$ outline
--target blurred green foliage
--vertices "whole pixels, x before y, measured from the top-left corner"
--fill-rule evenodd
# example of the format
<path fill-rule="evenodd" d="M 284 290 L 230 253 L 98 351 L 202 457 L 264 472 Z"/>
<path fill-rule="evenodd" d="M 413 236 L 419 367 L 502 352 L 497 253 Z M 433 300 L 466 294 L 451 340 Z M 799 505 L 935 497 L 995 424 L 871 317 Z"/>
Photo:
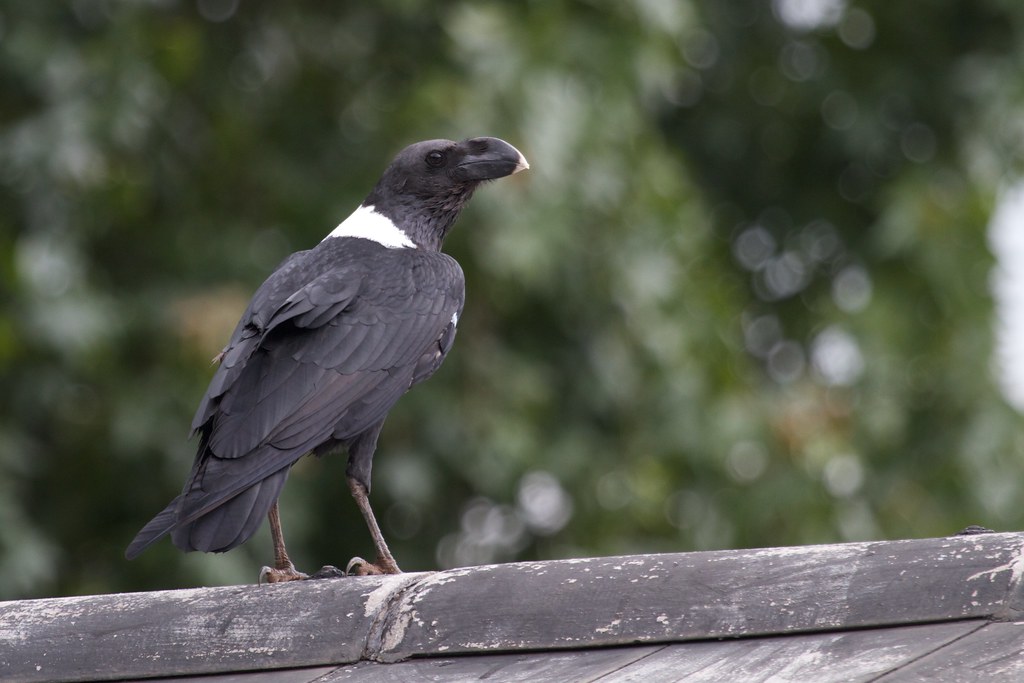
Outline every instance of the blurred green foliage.
<path fill-rule="evenodd" d="M 992 371 L 993 319 L 985 229 L 999 188 L 1020 174 L 1024 6 L 1013 0 L 966 0 L 918 4 L 845 0 L 695 1 L 275 3 L 229 0 L 75 1 L 4 4 L 0 15 L 0 597 L 30 597 L 252 581 L 270 557 L 268 533 L 224 556 L 183 555 L 165 541 L 131 564 L 121 554 L 134 533 L 179 490 L 195 452 L 187 428 L 220 349 L 254 288 L 287 253 L 314 244 L 358 204 L 394 152 L 420 138 L 495 135 L 522 148 L 533 170 L 480 190 L 446 244 L 468 274 L 468 300 L 455 349 L 438 375 L 399 402 L 385 429 L 375 463 L 373 501 L 396 555 L 406 570 L 518 559 L 793 544 L 950 534 L 973 522 L 1005 530 L 1024 526 L 1024 425 L 998 394 Z M 369 538 L 343 484 L 343 457 L 300 461 L 281 500 L 292 557 L 306 570 L 370 552 Z"/>

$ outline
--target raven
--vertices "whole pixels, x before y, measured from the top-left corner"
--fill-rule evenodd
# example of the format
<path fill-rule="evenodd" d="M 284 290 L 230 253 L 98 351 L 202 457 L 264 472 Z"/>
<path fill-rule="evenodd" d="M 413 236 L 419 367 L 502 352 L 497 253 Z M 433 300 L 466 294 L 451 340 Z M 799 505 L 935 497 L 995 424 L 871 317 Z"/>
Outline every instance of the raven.
<path fill-rule="evenodd" d="M 274 546 L 274 568 L 264 567 L 260 577 L 272 582 L 306 578 L 287 557 L 277 503 L 291 466 L 303 455 L 348 449 L 347 483 L 375 543 L 376 563 L 354 559 L 348 569 L 360 574 L 401 572 L 383 538 L 368 501 L 372 457 L 388 411 L 410 387 L 436 372 L 452 345 L 465 297 L 464 277 L 458 262 L 441 252 L 442 242 L 478 185 L 530 167 L 518 149 L 498 138 L 480 137 L 462 141 L 432 140 L 412 144 L 397 155 L 362 204 L 315 247 L 288 256 L 256 291 L 226 347 L 215 357 L 219 365 L 193 419 L 192 433 L 199 436 L 197 455 L 182 492 L 138 533 L 125 552 L 130 560 L 169 532 L 174 545 L 185 551 L 225 552 L 248 540 L 268 517 Z"/>

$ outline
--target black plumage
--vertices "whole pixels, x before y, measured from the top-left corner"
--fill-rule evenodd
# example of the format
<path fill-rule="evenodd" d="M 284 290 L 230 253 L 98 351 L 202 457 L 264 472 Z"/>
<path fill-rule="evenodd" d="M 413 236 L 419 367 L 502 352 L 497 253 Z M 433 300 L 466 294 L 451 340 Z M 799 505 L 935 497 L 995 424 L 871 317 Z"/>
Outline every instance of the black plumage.
<path fill-rule="evenodd" d="M 348 482 L 374 536 L 380 566 L 366 570 L 397 571 L 367 503 L 373 452 L 387 412 L 411 386 L 428 378 L 440 366 L 451 347 L 464 301 L 464 278 L 457 261 L 439 251 L 446 234 L 478 184 L 529 167 L 516 149 L 497 138 L 477 138 L 460 142 L 433 140 L 410 146 L 397 156 L 360 208 L 315 248 L 290 255 L 258 289 L 219 358 L 220 363 L 191 425 L 199 440 L 197 456 L 182 493 L 140 531 L 125 553 L 130 559 L 167 533 L 181 550 L 228 551 L 251 537 L 269 513 L 275 545 L 275 570 L 265 569 L 272 581 L 301 577 L 287 559 L 277 517 L 277 501 L 291 466 L 305 454 L 348 448 Z"/>

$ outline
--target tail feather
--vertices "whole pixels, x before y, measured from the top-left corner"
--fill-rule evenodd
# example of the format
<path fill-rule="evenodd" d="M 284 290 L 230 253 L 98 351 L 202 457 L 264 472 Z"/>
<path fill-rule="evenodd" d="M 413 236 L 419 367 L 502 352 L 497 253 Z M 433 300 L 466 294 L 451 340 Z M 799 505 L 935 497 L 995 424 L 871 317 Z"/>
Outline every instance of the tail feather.
<path fill-rule="evenodd" d="M 175 546 L 184 551 L 225 552 L 243 543 L 256 533 L 274 503 L 280 495 L 290 468 L 284 468 L 243 491 L 209 511 L 188 521 L 175 524 L 171 530 L 171 539 Z"/>
<path fill-rule="evenodd" d="M 140 530 L 126 550 L 125 557 L 131 561 L 151 545 L 170 532 L 175 526 L 177 515 L 177 510 L 182 496 L 178 496 Z"/>
<path fill-rule="evenodd" d="M 132 560 L 151 545 L 169 533 L 175 546 L 184 551 L 225 552 L 243 543 L 256 533 L 270 509 L 281 493 L 290 468 L 285 467 L 225 500 L 215 496 L 215 502 L 203 505 L 203 496 L 196 500 L 189 500 L 188 493 L 184 493 L 173 500 L 138 533 L 125 552 L 126 559 Z"/>

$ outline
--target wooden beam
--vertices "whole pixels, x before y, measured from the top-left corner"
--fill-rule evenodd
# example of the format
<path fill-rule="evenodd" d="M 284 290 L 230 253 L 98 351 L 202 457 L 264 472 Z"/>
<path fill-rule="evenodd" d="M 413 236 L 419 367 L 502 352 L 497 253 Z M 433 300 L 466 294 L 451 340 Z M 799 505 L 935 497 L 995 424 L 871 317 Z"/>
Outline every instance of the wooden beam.
<path fill-rule="evenodd" d="M 508 564 L 447 571 L 424 577 L 401 595 L 381 632 L 371 633 L 370 649 L 382 661 L 395 661 L 426 653 L 455 653 L 606 646 L 833 630 L 993 617 L 1017 592 L 1024 576 L 1024 534 L 986 534 L 974 536 L 733 551 L 724 551 Z"/>
<path fill-rule="evenodd" d="M 369 631 L 389 600 L 404 587 L 423 577 L 422 573 L 392 577 L 368 577 L 364 580 L 326 580 L 257 586 L 253 585 L 47 599 L 0 603 L 0 681 L 84 681 L 215 673 L 307 666 L 358 661 L 363 656 Z"/>
<path fill-rule="evenodd" d="M 937 539 L 520 563 L 386 577 L 349 578 L 262 586 L 242 586 L 21 601 L 0 603 L 0 681 L 86 680 L 159 677 L 347 664 L 365 660 L 396 661 L 413 657 L 586 648 L 857 629 L 873 627 L 1012 617 L 1019 612 L 1024 566 L 1024 534 L 989 534 Z"/>

